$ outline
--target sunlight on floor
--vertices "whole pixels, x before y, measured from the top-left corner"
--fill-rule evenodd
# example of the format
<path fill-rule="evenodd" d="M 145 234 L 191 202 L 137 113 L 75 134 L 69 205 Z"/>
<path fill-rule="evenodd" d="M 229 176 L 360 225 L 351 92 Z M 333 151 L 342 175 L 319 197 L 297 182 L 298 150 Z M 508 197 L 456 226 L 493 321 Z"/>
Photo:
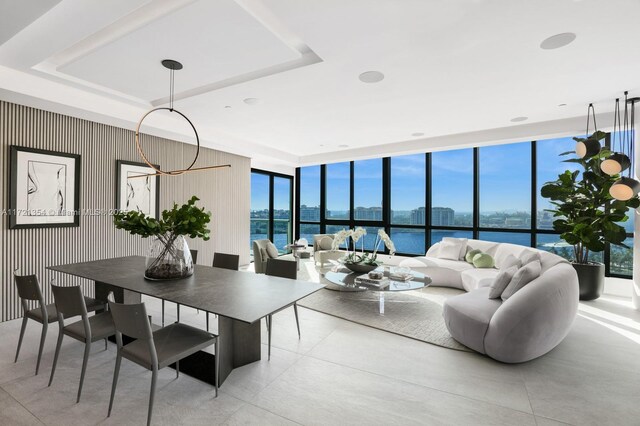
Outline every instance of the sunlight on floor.
<path fill-rule="evenodd" d="M 578 315 L 584 318 L 619 334 L 635 343 L 640 344 L 640 320 L 634 309 L 630 299 L 607 296 L 603 296 L 595 302 L 581 302 L 579 306 L 579 311 Z M 631 317 L 636 315 L 636 319 Z M 614 310 L 618 312 L 610 312 Z M 609 304 L 609 309 L 606 308 Z"/>

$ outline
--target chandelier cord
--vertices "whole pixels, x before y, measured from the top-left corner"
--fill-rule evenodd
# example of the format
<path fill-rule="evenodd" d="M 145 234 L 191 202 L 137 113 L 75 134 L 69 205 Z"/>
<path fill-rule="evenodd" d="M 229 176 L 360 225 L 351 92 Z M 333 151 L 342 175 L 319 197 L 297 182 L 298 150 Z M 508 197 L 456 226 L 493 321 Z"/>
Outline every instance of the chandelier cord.
<path fill-rule="evenodd" d="M 174 69 L 170 69 L 170 94 L 169 105 L 170 111 L 173 111 L 174 95 Z"/>
<path fill-rule="evenodd" d="M 588 107 L 587 119 L 586 134 L 587 139 L 589 136 L 589 127 L 591 115 L 593 116 L 594 130 L 594 132 L 597 132 L 597 128 L 596 119 L 595 109 L 592 103 L 590 103 Z"/>
<path fill-rule="evenodd" d="M 620 142 L 620 136 L 618 133 L 620 130 L 620 115 L 619 102 L 619 98 L 616 98 L 614 112 L 614 116 L 613 133 L 612 137 L 611 150 L 613 153 L 618 152 L 616 149 L 616 143 L 617 141 L 619 146 Z M 616 133 L 616 127 L 619 130 Z"/>

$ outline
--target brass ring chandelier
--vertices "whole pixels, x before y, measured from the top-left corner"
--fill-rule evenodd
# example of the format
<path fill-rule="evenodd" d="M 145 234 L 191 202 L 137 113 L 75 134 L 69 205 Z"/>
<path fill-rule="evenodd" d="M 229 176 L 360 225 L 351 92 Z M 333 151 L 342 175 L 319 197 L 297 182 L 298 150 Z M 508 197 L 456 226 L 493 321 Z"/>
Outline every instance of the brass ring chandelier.
<path fill-rule="evenodd" d="M 200 150 L 200 142 L 198 133 L 195 127 L 187 116 L 173 107 L 174 93 L 174 72 L 183 68 L 182 64 L 174 60 L 166 59 L 162 61 L 162 65 L 170 70 L 170 90 L 169 107 L 158 107 L 150 110 L 142 116 L 137 125 L 135 133 L 135 141 L 137 149 L 145 164 L 154 170 L 155 173 L 131 176 L 128 179 L 152 176 L 177 176 L 188 172 L 206 170 L 221 168 L 231 168 L 230 164 L 193 168 L 199 156 Z M 177 114 L 187 121 L 195 134 L 196 142 L 196 152 L 192 162 L 187 168 L 168 171 L 162 171 L 151 163 L 143 151 L 140 141 L 140 128 L 144 120 L 151 114 L 162 109 Z"/>

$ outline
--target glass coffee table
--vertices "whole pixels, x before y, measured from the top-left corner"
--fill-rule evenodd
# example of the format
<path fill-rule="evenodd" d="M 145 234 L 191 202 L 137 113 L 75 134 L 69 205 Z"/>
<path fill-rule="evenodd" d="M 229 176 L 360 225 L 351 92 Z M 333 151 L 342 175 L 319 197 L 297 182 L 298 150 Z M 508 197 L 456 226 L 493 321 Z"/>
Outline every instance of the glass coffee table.
<path fill-rule="evenodd" d="M 416 290 L 429 286 L 432 281 L 430 277 L 419 272 L 408 270 L 413 277 L 408 280 L 398 280 L 390 279 L 389 285 L 382 289 L 369 285 L 356 283 L 355 279 L 364 274 L 352 272 L 345 267 L 338 267 L 325 273 L 324 277 L 327 281 L 325 288 L 329 290 L 348 292 L 353 292 L 376 291 L 379 293 L 379 311 L 380 315 L 384 315 L 384 294 L 387 292 L 394 292 Z M 385 277 L 390 277 L 392 271 L 381 266 L 375 270 L 383 273 Z"/>

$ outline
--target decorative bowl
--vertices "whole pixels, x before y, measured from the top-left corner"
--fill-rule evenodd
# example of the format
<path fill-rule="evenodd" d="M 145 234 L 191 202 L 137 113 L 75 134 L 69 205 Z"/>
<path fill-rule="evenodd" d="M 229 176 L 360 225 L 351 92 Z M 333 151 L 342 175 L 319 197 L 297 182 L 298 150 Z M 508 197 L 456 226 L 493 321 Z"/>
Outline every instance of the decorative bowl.
<path fill-rule="evenodd" d="M 358 273 L 363 273 L 361 274 L 367 273 L 378 268 L 379 265 L 373 265 L 361 263 L 343 263 L 344 266 L 353 272 Z"/>

